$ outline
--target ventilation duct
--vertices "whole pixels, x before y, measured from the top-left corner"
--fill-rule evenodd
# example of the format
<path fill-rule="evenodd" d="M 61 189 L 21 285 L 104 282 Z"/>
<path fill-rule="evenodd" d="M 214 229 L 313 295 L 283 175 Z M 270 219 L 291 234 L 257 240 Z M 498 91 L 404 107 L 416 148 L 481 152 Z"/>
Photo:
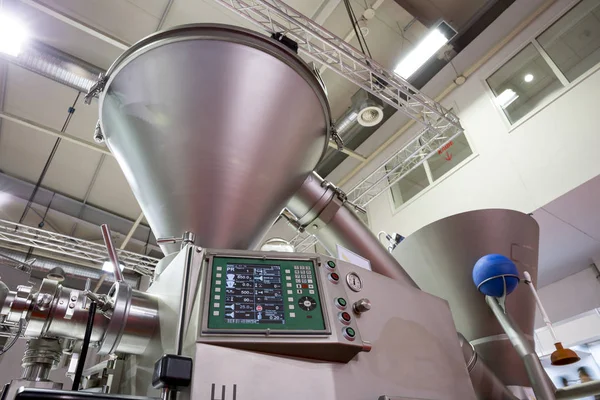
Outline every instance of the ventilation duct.
<path fill-rule="evenodd" d="M 97 81 L 99 75 L 103 70 L 86 62 L 52 47 L 36 41 L 31 40 L 18 56 L 14 57 L 6 54 L 0 53 L 0 57 L 25 69 L 72 88 L 83 93 L 87 93 L 92 85 Z"/>

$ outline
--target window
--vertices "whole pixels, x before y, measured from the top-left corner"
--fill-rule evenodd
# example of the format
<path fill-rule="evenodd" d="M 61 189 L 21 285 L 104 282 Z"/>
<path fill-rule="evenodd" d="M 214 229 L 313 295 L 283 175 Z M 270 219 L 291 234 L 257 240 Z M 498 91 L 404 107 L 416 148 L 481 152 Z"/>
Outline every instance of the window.
<path fill-rule="evenodd" d="M 537 38 L 540 45 L 570 83 L 600 62 L 600 0 L 583 0 L 557 21 Z"/>
<path fill-rule="evenodd" d="M 511 124 L 515 123 L 569 85 L 576 79 L 600 62 L 600 0 L 582 0 L 574 7 L 528 44 L 512 58 L 489 77 L 487 82 L 493 93 L 497 104 L 502 110 Z"/>
<path fill-rule="evenodd" d="M 397 207 L 405 203 L 419 193 L 429 185 L 429 181 L 425 169 L 424 165 L 419 165 L 407 173 L 403 178 L 391 187 L 394 204 Z"/>
<path fill-rule="evenodd" d="M 454 169 L 462 162 L 471 156 L 473 152 L 463 132 L 438 149 L 437 147 L 444 142 L 448 138 L 442 138 L 426 146 L 420 153 L 407 158 L 396 171 L 407 171 L 405 175 L 397 182 L 391 186 L 391 192 L 394 205 L 396 209 L 407 202 L 429 186 L 434 184 L 443 176 Z M 385 166 L 388 171 L 392 171 L 397 164 L 389 164 Z"/>
<path fill-rule="evenodd" d="M 436 181 L 471 155 L 473 154 L 468 142 L 464 134 L 463 133 L 437 151 L 437 153 L 428 159 L 428 164 L 431 171 L 432 180 Z"/>
<path fill-rule="evenodd" d="M 563 87 L 561 83 L 533 44 L 529 44 L 491 76 L 487 81 L 494 94 L 496 103 L 504 112 L 511 123 L 515 123 L 532 110 L 551 94 L 558 91 Z"/>

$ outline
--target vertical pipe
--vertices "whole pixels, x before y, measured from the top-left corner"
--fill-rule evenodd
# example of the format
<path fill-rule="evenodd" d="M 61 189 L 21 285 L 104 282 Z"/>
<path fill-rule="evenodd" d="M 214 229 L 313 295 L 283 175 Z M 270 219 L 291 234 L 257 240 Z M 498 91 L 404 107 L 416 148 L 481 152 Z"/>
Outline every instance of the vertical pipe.
<path fill-rule="evenodd" d="M 556 400 L 555 395 L 556 390 L 550 381 L 535 351 L 520 329 L 502 307 L 498 302 L 497 298 L 486 296 L 486 301 L 493 313 L 504 330 L 514 348 L 521 358 L 525 366 L 527 374 L 537 399 L 540 400 Z"/>

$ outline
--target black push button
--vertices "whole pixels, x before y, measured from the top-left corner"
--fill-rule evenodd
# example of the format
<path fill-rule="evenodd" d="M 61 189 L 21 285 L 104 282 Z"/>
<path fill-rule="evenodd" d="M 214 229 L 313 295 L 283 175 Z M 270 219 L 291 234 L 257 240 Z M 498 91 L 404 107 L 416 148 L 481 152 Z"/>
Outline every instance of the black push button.
<path fill-rule="evenodd" d="M 192 376 L 192 367 L 193 363 L 191 358 L 176 355 L 166 354 L 155 363 L 152 381 L 153 387 L 157 389 L 166 388 L 173 390 L 180 390 L 181 388 L 188 387 L 191 382 Z"/>

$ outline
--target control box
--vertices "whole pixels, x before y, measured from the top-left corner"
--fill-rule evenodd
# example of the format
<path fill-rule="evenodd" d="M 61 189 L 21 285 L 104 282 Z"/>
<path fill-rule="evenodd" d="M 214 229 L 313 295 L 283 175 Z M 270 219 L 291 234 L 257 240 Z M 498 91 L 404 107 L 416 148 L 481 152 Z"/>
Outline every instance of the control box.
<path fill-rule="evenodd" d="M 197 341 L 235 348 L 332 361 L 350 361 L 359 351 L 370 350 L 370 345 L 362 340 L 355 319 L 360 312 L 352 309 L 346 289 L 356 291 L 360 281 L 359 275 L 353 271 L 346 272 L 339 264 L 338 260 L 314 254 L 220 250 L 205 250 L 202 263 L 203 297 L 197 311 L 201 314 Z"/>

